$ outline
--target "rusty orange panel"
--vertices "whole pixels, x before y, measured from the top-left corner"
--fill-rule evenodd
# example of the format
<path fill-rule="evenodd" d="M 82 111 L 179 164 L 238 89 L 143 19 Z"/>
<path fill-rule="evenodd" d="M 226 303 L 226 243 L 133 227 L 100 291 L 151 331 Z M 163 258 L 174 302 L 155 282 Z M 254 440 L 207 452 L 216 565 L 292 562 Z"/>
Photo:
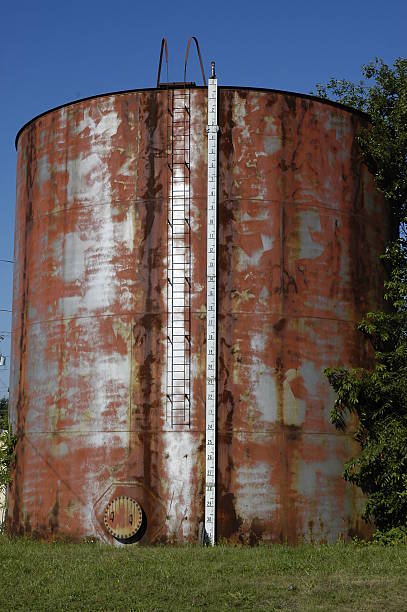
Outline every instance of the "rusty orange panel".
<path fill-rule="evenodd" d="M 166 415 L 167 337 L 167 204 L 169 195 L 168 142 L 168 91 L 146 90 L 107 95 L 72 103 L 33 120 L 19 133 L 10 407 L 19 438 L 8 516 L 9 533 L 80 538 L 93 537 L 115 543 L 104 522 L 106 508 L 115 498 L 134 498 L 143 510 L 143 519 L 137 542 L 195 542 L 204 513 L 206 273 L 206 88 L 194 87 L 190 90 L 191 263 L 191 426 L 172 430 Z M 361 496 L 341 479 L 342 462 L 357 450 L 350 434 L 338 434 L 328 420 L 334 395 L 322 373 L 325 366 L 369 364 L 371 357 L 354 324 L 367 310 L 381 306 L 382 271 L 377 263 L 390 231 L 385 205 L 353 142 L 365 117 L 342 107 L 310 97 L 267 90 L 220 88 L 219 199 L 218 537 L 240 542 L 326 540 L 361 532 Z"/>

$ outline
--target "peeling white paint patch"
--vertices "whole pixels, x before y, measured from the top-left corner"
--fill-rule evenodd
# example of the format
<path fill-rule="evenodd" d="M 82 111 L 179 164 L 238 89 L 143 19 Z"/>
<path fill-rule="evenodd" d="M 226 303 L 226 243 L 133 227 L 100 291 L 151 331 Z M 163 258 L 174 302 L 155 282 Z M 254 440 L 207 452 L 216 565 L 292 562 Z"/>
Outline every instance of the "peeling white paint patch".
<path fill-rule="evenodd" d="M 136 158 L 136 154 L 132 151 L 131 151 L 119 170 L 118 175 L 127 176 L 133 176 L 134 174 L 134 170 L 130 170 L 130 165 L 134 162 Z"/>
<path fill-rule="evenodd" d="M 57 397 L 59 389 L 58 376 L 58 364 L 59 352 L 56 347 L 57 343 L 55 342 L 55 351 L 50 354 L 48 349 L 52 339 L 58 338 L 58 323 L 45 323 L 36 324 L 28 326 L 27 339 L 27 355 L 26 360 L 27 376 L 30 381 L 32 391 L 29 398 L 30 404 L 30 408 L 27 412 L 25 427 L 26 432 L 38 431 L 38 428 L 43 426 L 44 411 L 49 409 L 45 402 L 47 398 L 51 403 L 53 398 Z M 48 429 L 53 432 L 53 426 L 52 419 L 48 419 Z"/>
<path fill-rule="evenodd" d="M 299 246 L 299 253 L 298 257 L 301 259 L 316 259 L 324 252 L 324 245 L 314 240 L 311 233 L 317 232 L 321 232 L 320 214 L 315 210 L 298 211 L 299 222 L 298 225 L 300 229 L 300 234 L 298 242 Z"/>
<path fill-rule="evenodd" d="M 123 307 L 130 307 L 132 303 L 132 298 L 127 287 L 118 280 L 116 264 L 113 263 L 118 251 L 133 252 L 134 228 L 132 211 L 130 206 L 125 218 L 122 222 L 114 222 L 112 218 L 112 211 L 110 206 L 95 207 L 89 210 L 88 232 L 67 232 L 63 243 L 60 239 L 52 246 L 58 253 L 58 257 L 53 261 L 61 261 L 61 251 L 63 255 L 61 263 L 62 269 L 57 269 L 53 271 L 54 276 L 63 275 L 64 285 L 75 283 L 77 287 L 75 295 L 62 296 L 59 301 L 59 307 L 64 316 L 84 315 L 103 308 L 110 309 L 118 296 Z"/>
<path fill-rule="evenodd" d="M 50 180 L 50 169 L 51 167 L 48 161 L 48 155 L 44 155 L 37 160 L 37 166 L 36 183 L 42 193 L 43 184 Z"/>
<path fill-rule="evenodd" d="M 277 152 L 281 147 L 281 139 L 277 136 L 264 136 L 264 149 L 267 154 L 271 155 Z"/>
<path fill-rule="evenodd" d="M 250 373 L 251 389 L 255 399 L 257 409 L 261 411 L 262 415 L 262 420 L 266 422 L 273 423 L 277 422 L 277 414 L 278 398 L 276 382 L 273 368 L 266 367 L 263 363 L 256 359 L 254 364 L 250 367 Z"/>
<path fill-rule="evenodd" d="M 64 132 L 66 128 L 67 125 L 68 109 L 67 107 L 64 107 L 59 110 L 60 115 L 59 121 L 60 123 L 60 130 L 61 140 L 58 142 L 66 142 L 65 140 L 65 136 Z"/>
<path fill-rule="evenodd" d="M 254 351 L 263 353 L 265 346 L 266 339 L 266 335 L 264 334 L 253 334 L 251 337 L 250 341 L 251 349 Z"/>
<path fill-rule="evenodd" d="M 84 117 L 75 129 L 76 134 L 81 134 L 85 129 L 89 129 L 91 142 L 89 147 L 91 152 L 87 157 L 82 154 L 77 158 L 68 160 L 67 167 L 68 174 L 67 197 L 68 202 L 72 203 L 74 199 L 80 200 L 81 203 L 110 201 L 111 195 L 110 175 L 107 160 L 111 150 L 111 139 L 117 133 L 121 120 L 117 113 L 113 108 L 114 99 L 110 98 L 105 105 L 106 111 L 111 111 L 100 115 L 99 122 L 90 116 L 90 109 L 85 109 Z"/>
<path fill-rule="evenodd" d="M 268 288 L 265 286 L 263 286 L 259 295 L 259 301 L 263 304 L 265 304 L 269 298 L 270 296 L 270 294 Z"/>
<path fill-rule="evenodd" d="M 79 279 L 84 280 L 85 268 L 85 259 L 87 250 L 94 248 L 94 240 L 84 240 L 78 232 L 65 233 L 64 248 L 63 271 L 63 278 L 67 284 Z"/>
<path fill-rule="evenodd" d="M 262 256 L 264 252 L 262 248 L 255 251 L 251 254 L 246 253 L 243 249 L 239 248 L 238 251 L 238 259 L 237 268 L 240 272 L 244 271 L 249 267 L 255 267 L 259 265 Z"/>
<path fill-rule="evenodd" d="M 110 176 L 107 165 L 98 153 L 94 152 L 85 157 L 82 152 L 79 157 L 75 159 L 69 159 L 67 162 L 68 179 L 67 192 L 67 200 L 69 204 L 73 203 L 75 199 L 83 203 L 96 203 L 110 201 Z"/>
<path fill-rule="evenodd" d="M 253 465 L 238 465 L 236 469 L 236 479 L 239 486 L 238 493 L 236 497 L 236 509 L 238 516 L 244 520 L 249 521 L 255 518 L 266 520 L 270 520 L 272 515 L 278 507 L 278 496 L 270 483 L 270 464 L 263 462 L 258 462 Z M 276 457 L 276 461 L 280 459 Z"/>
<path fill-rule="evenodd" d="M 91 109 L 87 107 L 84 111 L 84 117 L 73 130 L 74 134 L 78 135 L 82 134 L 85 130 L 89 129 L 91 139 L 96 139 L 101 137 L 109 139 L 116 134 L 121 121 L 116 112 L 113 110 L 105 114 L 101 114 L 99 121 L 95 120 L 90 114 Z M 113 104 L 113 99 L 112 99 L 106 103 L 112 108 Z"/>
<path fill-rule="evenodd" d="M 343 142 L 343 139 L 349 134 L 350 128 L 350 123 L 347 117 L 343 115 L 330 114 L 328 117 L 324 127 L 327 130 L 335 129 L 336 134 L 336 138 L 338 142 Z"/>
<path fill-rule="evenodd" d="M 307 390 L 311 397 L 315 396 L 316 397 L 320 397 L 320 391 L 319 387 L 321 384 L 326 382 L 326 380 L 322 373 L 321 369 L 315 366 L 313 362 L 309 360 L 303 360 L 300 369 L 299 367 L 299 372 L 303 379 L 303 380 L 307 382 Z M 327 382 L 327 387 L 329 387 L 329 383 Z"/>
<path fill-rule="evenodd" d="M 245 120 L 247 114 L 246 105 L 246 100 L 241 98 L 236 92 L 234 95 L 234 105 L 233 103 L 234 114 L 233 119 L 238 127 L 241 128 L 241 134 L 246 140 L 250 140 L 250 135 L 249 131 L 248 126 Z"/>
<path fill-rule="evenodd" d="M 51 455 L 56 458 L 62 458 L 68 455 L 69 451 L 69 447 L 68 446 L 65 442 L 53 443 L 51 442 L 49 445 Z"/>
<path fill-rule="evenodd" d="M 268 210 L 264 208 L 259 210 L 253 211 L 253 214 L 250 213 L 250 214 L 246 211 L 242 214 L 241 219 L 242 222 L 246 222 L 256 220 L 265 220 L 269 219 L 270 215 Z"/>
<path fill-rule="evenodd" d="M 274 243 L 275 237 L 269 235 L 261 234 L 261 239 L 264 253 L 265 252 L 271 250 L 272 250 Z"/>
<path fill-rule="evenodd" d="M 134 239 L 135 235 L 134 224 L 134 218 L 133 220 L 134 211 L 133 207 L 130 205 L 126 214 L 126 219 L 124 223 L 120 224 L 120 227 L 116 222 L 115 227 L 115 233 L 120 234 L 114 239 L 124 244 L 128 251 L 132 251 L 134 247 Z"/>
<path fill-rule="evenodd" d="M 316 367 L 312 361 L 304 360 L 299 368 L 299 372 L 303 379 L 306 383 L 307 391 L 311 401 L 316 401 L 321 398 L 325 398 L 324 403 L 324 418 L 327 423 L 329 423 L 329 416 L 335 397 L 335 393 L 324 375 L 321 368 Z M 329 355 L 341 354 L 343 350 L 343 335 L 337 334 L 331 341 L 336 346 L 329 346 L 325 349 Z"/>
<path fill-rule="evenodd" d="M 193 486 L 193 470 L 196 460 L 196 442 L 191 432 L 179 431 L 169 431 L 163 433 L 164 451 L 164 463 L 165 475 L 168 491 L 165 496 L 167 503 L 166 513 L 167 517 L 167 529 L 168 537 L 181 541 L 192 536 L 195 527 L 190 519 L 192 505 L 196 492 Z"/>
<path fill-rule="evenodd" d="M 276 119 L 271 115 L 264 117 L 265 125 L 265 132 L 266 134 L 276 136 L 278 133 L 278 129 L 276 121 Z"/>
<path fill-rule="evenodd" d="M 288 369 L 285 374 L 285 377 L 283 383 L 283 413 L 284 423 L 287 425 L 291 425 L 300 426 L 304 423 L 306 411 L 306 401 L 295 397 L 290 386 L 290 382 L 294 381 L 298 377 L 299 373 L 296 369 Z"/>
<path fill-rule="evenodd" d="M 302 460 L 298 462 L 297 471 L 298 495 L 310 500 L 316 500 L 315 505 L 303 506 L 303 525 L 312 525 L 312 533 L 304 534 L 308 538 L 312 537 L 317 540 L 328 536 L 331 541 L 335 539 L 336 535 L 346 530 L 347 526 L 344 519 L 347 513 L 344 507 L 340 507 L 332 503 L 332 499 L 338 495 L 335 489 L 342 479 L 340 475 L 343 468 L 343 462 L 338 456 L 337 438 L 333 435 L 312 436 L 313 441 L 318 451 L 318 455 L 325 455 L 325 459 L 318 461 L 310 461 Z M 316 521 L 315 507 L 318 508 Z M 307 440 L 307 445 L 311 443 Z"/>
<path fill-rule="evenodd" d="M 77 411 L 78 421 L 70 426 L 66 431 L 85 430 L 95 430 L 127 428 L 128 387 L 131 376 L 131 354 L 129 345 L 125 354 L 119 354 L 110 343 L 106 348 L 101 340 L 100 322 L 96 319 L 84 319 L 77 322 L 77 333 L 85 346 L 93 347 L 92 352 L 80 351 L 67 355 L 65 368 L 69 375 L 69 380 L 78 383 L 71 389 L 72 393 L 68 399 L 76 403 L 81 396 L 81 389 L 86 388 L 90 390 L 82 411 Z M 120 406 L 120 413 L 107 415 L 106 411 L 112 401 Z M 63 382 L 63 388 L 69 389 L 68 382 Z"/>

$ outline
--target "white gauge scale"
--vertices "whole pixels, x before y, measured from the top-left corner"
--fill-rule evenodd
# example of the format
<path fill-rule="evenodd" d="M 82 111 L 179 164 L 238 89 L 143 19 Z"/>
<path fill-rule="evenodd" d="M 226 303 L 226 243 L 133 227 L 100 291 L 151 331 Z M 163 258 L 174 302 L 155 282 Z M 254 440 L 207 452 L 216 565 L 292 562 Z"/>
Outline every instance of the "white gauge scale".
<path fill-rule="evenodd" d="M 207 196 L 207 315 L 206 342 L 206 460 L 205 483 L 205 540 L 207 544 L 214 545 L 216 536 L 215 530 L 216 524 L 216 432 L 217 342 L 217 164 L 218 142 L 217 107 L 217 80 L 215 74 L 215 63 L 212 61 L 212 74 L 208 81 L 208 123 L 207 127 L 208 141 L 208 173 Z"/>

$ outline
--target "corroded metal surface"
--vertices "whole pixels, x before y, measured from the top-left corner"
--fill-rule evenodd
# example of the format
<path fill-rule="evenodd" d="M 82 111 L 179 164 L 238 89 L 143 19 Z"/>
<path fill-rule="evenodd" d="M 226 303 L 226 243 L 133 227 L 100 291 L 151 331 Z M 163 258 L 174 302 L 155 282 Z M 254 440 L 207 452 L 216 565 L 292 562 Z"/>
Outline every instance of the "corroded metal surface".
<path fill-rule="evenodd" d="M 164 90 L 114 94 L 72 104 L 39 117 L 23 130 L 18 141 L 18 167 L 12 358 L 10 402 L 13 421 L 20 435 L 8 519 L 8 531 L 43 536 L 96 537 L 114 542 L 104 525 L 104 510 L 113 499 L 124 495 L 138 501 L 147 519 L 141 542 L 196 541 L 203 515 L 205 398 L 206 90 L 194 87 L 191 91 L 190 147 L 191 235 L 191 427 L 176 432 L 166 420 L 166 328 L 167 204 L 169 184 L 167 157 L 168 93 Z M 380 305 L 382 274 L 378 261 L 388 234 L 384 203 L 353 142 L 364 117 L 331 104 L 291 94 L 220 87 L 219 234 L 218 537 L 242 541 L 330 540 L 362 531 L 359 493 L 346 485 L 340 476 L 344 460 L 356 450 L 351 436 L 337 433 L 328 420 L 333 394 L 322 373 L 325 366 L 368 363 L 371 357 L 353 325 L 364 312 Z"/>

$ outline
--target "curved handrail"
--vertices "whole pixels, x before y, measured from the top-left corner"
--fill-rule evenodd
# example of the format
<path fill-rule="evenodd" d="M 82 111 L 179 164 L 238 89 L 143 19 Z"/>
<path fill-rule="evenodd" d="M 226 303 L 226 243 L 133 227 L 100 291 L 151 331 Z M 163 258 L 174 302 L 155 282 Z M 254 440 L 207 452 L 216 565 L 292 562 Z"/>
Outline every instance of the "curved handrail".
<path fill-rule="evenodd" d="M 166 67 L 167 75 L 167 83 L 168 81 L 168 54 L 167 39 L 163 36 L 161 43 L 160 55 L 158 71 L 157 82 L 157 88 L 161 87 L 160 86 L 161 69 L 162 63 L 163 50 L 165 50 Z"/>
<path fill-rule="evenodd" d="M 195 42 L 198 54 L 201 70 L 202 75 L 204 84 L 206 86 L 207 84 L 204 71 L 199 44 L 197 38 L 193 36 L 189 38 L 187 46 L 185 58 L 184 73 L 184 84 L 186 81 L 187 64 L 191 42 L 193 39 Z"/>

